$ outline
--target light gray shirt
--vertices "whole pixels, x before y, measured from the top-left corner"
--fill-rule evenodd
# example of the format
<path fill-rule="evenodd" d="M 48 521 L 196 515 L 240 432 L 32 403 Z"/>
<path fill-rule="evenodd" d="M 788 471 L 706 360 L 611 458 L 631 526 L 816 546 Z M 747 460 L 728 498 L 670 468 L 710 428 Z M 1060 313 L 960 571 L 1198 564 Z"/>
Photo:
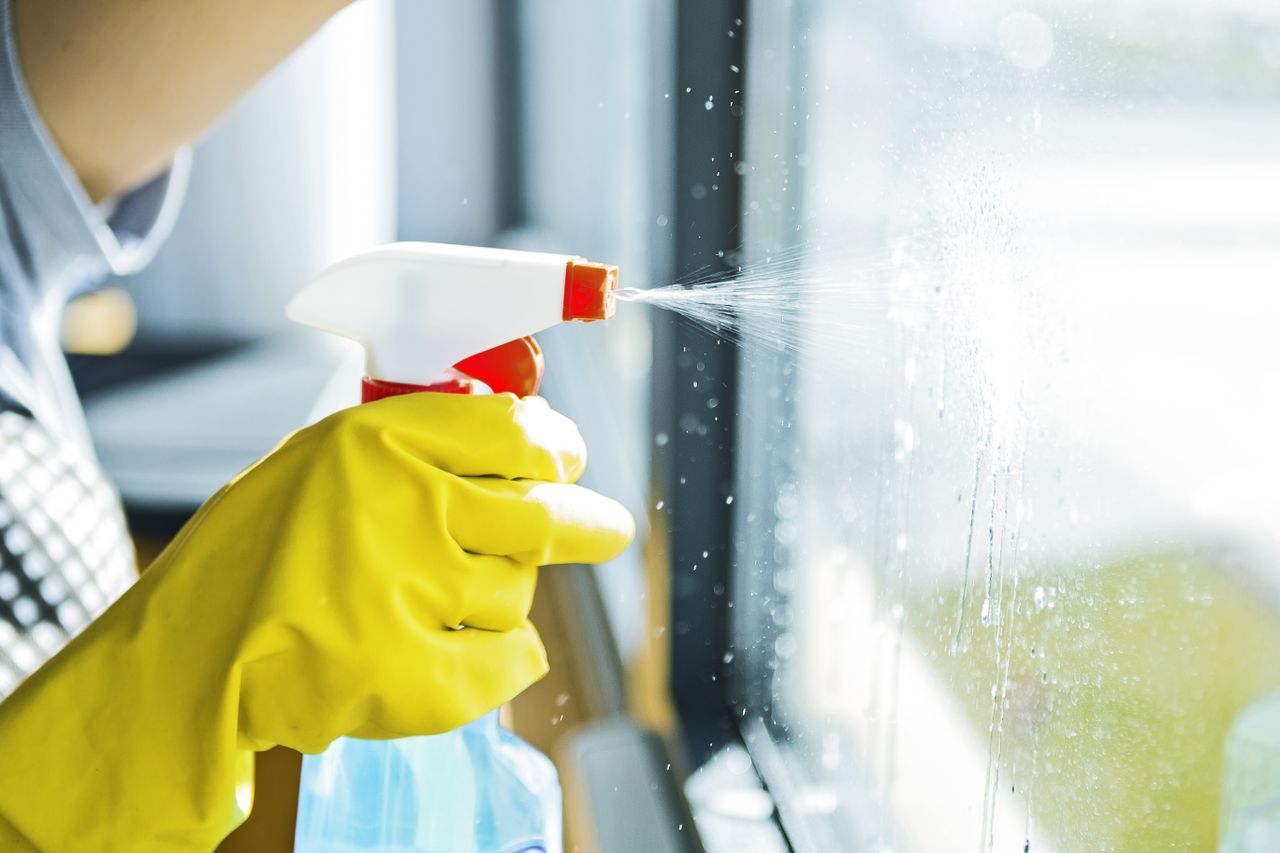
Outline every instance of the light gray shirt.
<path fill-rule="evenodd" d="M 25 85 L 13 39 L 10 0 L 0 0 L 0 343 L 0 698 L 122 593 L 135 577 L 134 561 L 118 499 L 95 460 L 59 342 L 62 314 L 67 301 L 112 274 L 129 274 L 145 266 L 170 228 L 186 182 L 187 158 L 185 151 L 167 172 L 105 206 L 92 203 L 42 121 Z"/>

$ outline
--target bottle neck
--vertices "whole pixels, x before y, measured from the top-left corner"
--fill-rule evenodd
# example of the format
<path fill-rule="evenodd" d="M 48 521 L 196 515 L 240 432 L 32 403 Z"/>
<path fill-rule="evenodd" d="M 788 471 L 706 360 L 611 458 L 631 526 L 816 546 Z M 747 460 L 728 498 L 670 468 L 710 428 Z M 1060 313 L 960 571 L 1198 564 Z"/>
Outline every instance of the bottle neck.
<path fill-rule="evenodd" d="M 482 393 L 486 390 L 479 381 L 457 370 L 450 368 L 437 381 L 427 385 L 409 384 L 386 381 L 366 376 L 361 379 L 361 403 L 367 403 L 388 397 L 420 392 L 464 394 Z"/>

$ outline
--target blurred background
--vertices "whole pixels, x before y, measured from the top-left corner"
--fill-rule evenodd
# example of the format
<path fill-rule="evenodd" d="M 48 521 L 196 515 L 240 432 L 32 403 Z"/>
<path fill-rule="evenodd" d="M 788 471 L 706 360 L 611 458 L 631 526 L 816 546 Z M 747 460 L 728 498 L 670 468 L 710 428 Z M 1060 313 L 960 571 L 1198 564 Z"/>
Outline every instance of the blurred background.
<path fill-rule="evenodd" d="M 222 483 L 307 419 L 348 350 L 285 324 L 282 305 L 313 273 L 349 252 L 398 238 L 560 251 L 620 264 L 624 286 L 645 287 L 714 274 L 817 282 L 759 316 L 744 304 L 736 342 L 685 319 L 624 305 L 612 323 L 547 332 L 547 397 L 579 423 L 593 453 L 587 483 L 626 502 L 642 526 L 639 544 L 612 565 L 545 574 L 535 615 L 551 649 L 554 673 L 512 707 L 515 728 L 555 757 L 564 780 L 571 849 L 609 851 L 1280 850 L 1280 701 L 1280 586 L 1277 322 L 1280 300 L 1280 4 L 1269 0 L 822 0 L 663 2 L 361 0 L 258 87 L 195 150 L 189 192 L 175 232 L 150 269 L 74 305 L 64 335 L 101 458 L 123 493 L 144 560 Z M 289 850 L 290 822 L 257 817 L 229 847 Z M 290 764 L 281 756 L 276 795 L 287 815 Z M 802 343 L 790 348 L 750 331 L 759 322 Z"/>

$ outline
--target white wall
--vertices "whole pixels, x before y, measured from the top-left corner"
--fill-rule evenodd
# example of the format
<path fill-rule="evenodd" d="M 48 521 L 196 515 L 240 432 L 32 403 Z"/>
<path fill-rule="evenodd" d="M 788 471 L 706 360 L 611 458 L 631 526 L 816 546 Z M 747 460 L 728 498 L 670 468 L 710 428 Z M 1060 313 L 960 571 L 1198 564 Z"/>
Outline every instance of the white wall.
<path fill-rule="evenodd" d="M 243 99 L 196 148 L 189 194 L 174 232 L 150 268 L 124 283 L 136 298 L 142 332 L 165 335 L 256 336 L 282 328 L 284 301 L 311 275 L 328 262 L 361 247 L 393 239 L 395 231 L 394 8 L 392 0 L 366 0 L 343 12 Z"/>

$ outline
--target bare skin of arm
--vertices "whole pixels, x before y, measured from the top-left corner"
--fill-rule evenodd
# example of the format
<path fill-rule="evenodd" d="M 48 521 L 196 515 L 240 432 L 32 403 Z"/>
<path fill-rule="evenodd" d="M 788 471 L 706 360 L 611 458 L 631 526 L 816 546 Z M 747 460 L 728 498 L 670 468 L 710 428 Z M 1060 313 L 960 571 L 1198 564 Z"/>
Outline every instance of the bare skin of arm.
<path fill-rule="evenodd" d="M 15 0 L 13 13 L 17 52 L 30 90 L 44 121 L 95 202 L 137 185 L 161 170 L 178 147 L 197 138 L 241 95 L 350 0 Z"/>

